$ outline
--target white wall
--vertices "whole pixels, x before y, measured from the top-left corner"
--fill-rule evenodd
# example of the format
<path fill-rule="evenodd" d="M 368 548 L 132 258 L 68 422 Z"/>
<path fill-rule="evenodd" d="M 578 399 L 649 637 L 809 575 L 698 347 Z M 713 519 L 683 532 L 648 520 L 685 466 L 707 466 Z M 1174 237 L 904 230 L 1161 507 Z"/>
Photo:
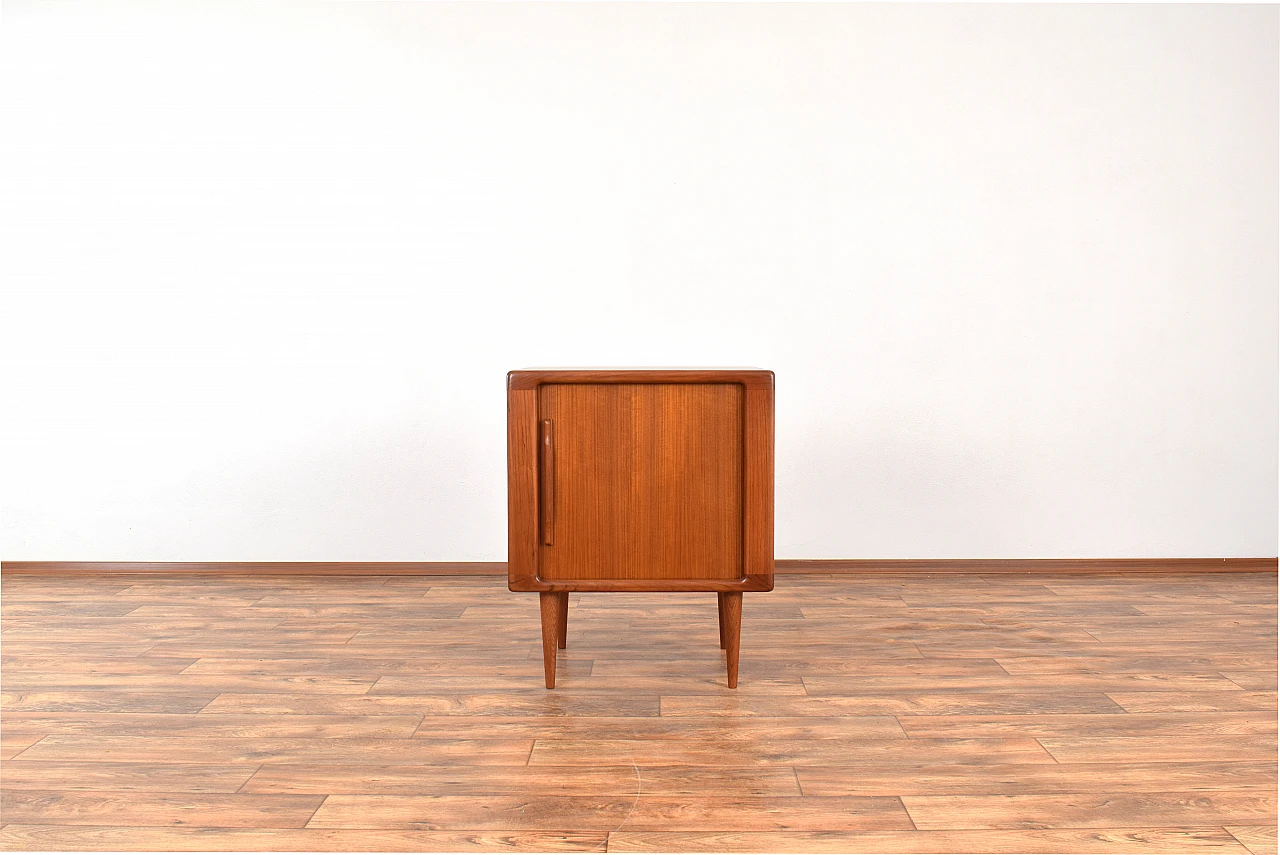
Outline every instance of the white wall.
<path fill-rule="evenodd" d="M 504 372 L 525 365 L 757 365 L 777 371 L 777 556 L 782 557 L 1053 557 L 1276 556 L 1277 548 L 1278 36 L 1277 6 L 794 5 L 8 2 L 0 30 L 3 323 L 3 558 L 13 560 L 502 560 L 505 556 Z"/>

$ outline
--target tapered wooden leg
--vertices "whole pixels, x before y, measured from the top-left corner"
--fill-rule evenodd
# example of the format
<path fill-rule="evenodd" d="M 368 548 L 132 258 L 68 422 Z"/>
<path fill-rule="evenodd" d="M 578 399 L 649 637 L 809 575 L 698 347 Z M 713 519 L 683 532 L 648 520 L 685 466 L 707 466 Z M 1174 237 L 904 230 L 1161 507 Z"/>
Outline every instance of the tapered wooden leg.
<path fill-rule="evenodd" d="M 545 680 L 547 689 L 551 689 L 555 687 L 557 644 L 559 637 L 559 622 L 560 602 L 558 594 L 553 592 L 540 592 L 539 597 L 542 631 Z"/>
<path fill-rule="evenodd" d="M 725 649 L 725 634 L 724 611 L 724 593 L 717 593 L 718 622 L 719 626 L 719 641 L 721 649 Z"/>
<path fill-rule="evenodd" d="M 728 680 L 728 688 L 736 688 L 738 679 L 739 651 L 741 620 L 742 592 L 729 592 L 722 595 L 724 621 L 723 619 Z"/>
<path fill-rule="evenodd" d="M 563 592 L 558 595 L 558 645 L 560 649 L 565 649 L 567 645 L 568 592 Z"/>

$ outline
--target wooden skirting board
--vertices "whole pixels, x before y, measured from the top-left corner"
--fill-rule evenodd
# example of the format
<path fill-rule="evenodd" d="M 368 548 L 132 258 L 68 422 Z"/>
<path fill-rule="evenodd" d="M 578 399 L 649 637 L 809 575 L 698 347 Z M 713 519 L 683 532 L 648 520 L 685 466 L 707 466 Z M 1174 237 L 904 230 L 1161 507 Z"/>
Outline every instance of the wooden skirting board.
<path fill-rule="evenodd" d="M 1063 574 L 1277 572 L 1277 557 L 1263 558 L 1048 559 L 777 559 L 776 574 L 887 574 L 920 575 L 961 574 Z M 125 574 L 234 574 L 358 576 L 486 576 L 507 574 L 505 562 L 104 562 L 82 561 L 0 561 L 0 573 L 90 575 Z"/>

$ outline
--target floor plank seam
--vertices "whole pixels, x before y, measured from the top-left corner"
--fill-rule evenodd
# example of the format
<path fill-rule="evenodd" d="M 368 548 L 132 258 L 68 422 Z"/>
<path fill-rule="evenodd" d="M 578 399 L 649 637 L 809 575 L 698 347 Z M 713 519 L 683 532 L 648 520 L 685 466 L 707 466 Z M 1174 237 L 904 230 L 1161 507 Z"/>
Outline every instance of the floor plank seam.
<path fill-rule="evenodd" d="M 49 736 L 46 734 L 38 740 L 7 759 L 10 760 L 20 759 L 21 755 L 33 748 Z"/>
<path fill-rule="evenodd" d="M 1060 760 L 1044 745 L 1043 738 L 1036 738 L 1035 740 L 1042 750 L 1053 760 L 1055 765 L 1062 765 Z"/>
<path fill-rule="evenodd" d="M 330 795 L 324 795 L 315 809 L 303 824 L 299 828 L 304 830 L 310 828 L 310 823 L 324 806 Z"/>
<path fill-rule="evenodd" d="M 257 769 L 246 778 L 246 779 L 235 792 L 237 794 L 241 794 L 246 786 L 252 781 L 255 776 L 265 768 L 265 764 L 260 764 Z"/>
<path fill-rule="evenodd" d="M 911 825 L 911 830 L 916 832 L 920 830 L 915 821 L 902 796 L 896 796 L 903 811 Z"/>

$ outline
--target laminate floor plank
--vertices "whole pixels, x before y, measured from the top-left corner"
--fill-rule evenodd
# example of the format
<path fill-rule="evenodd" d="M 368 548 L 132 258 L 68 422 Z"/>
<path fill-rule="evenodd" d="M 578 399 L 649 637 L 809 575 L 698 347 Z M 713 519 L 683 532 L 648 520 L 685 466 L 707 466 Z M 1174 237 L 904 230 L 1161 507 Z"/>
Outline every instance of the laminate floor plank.
<path fill-rule="evenodd" d="M 713 596 L 648 593 L 570 594 L 568 647 L 559 657 L 557 690 L 543 688 L 538 599 L 510 593 L 501 577 L 315 577 L 276 575 L 4 576 L 0 606 L 0 850 L 406 851 L 1227 852 L 1242 855 L 1276 851 L 1276 574 L 894 574 L 779 576 L 773 593 L 745 596 L 739 689 L 726 689 Z"/>
<path fill-rule="evenodd" d="M 899 799 L 870 797 L 672 797 L 641 794 L 621 797 L 593 796 L 389 796 L 330 795 L 311 819 L 308 828 L 392 828 L 434 830 L 460 828 L 551 829 L 565 825 L 582 830 L 611 831 L 623 826 L 636 831 L 674 830 L 693 831 L 717 830 L 726 825 L 743 831 L 912 829 L 912 824 Z"/>
<path fill-rule="evenodd" d="M 67 790 L 31 790 L 5 789 L 0 794 L 0 803 L 7 822 L 16 824 L 101 825 L 107 822 L 119 825 L 209 825 L 225 827 L 259 827 L 302 828 L 325 799 L 321 796 L 299 795 L 180 794 L 79 792 Z"/>
<path fill-rule="evenodd" d="M 75 603 L 39 601 L 19 601 L 6 603 L 5 616 L 7 621 L 27 617 L 43 618 L 77 616 L 81 615 L 94 616 L 119 617 L 129 614 L 137 607 L 127 602 L 94 601 L 87 599 Z"/>
<path fill-rule="evenodd" d="M 1181 712 L 1202 712 L 1206 713 L 1255 710 L 1275 711 L 1277 707 L 1277 692 L 1232 691 L 1218 692 L 1122 692 L 1108 691 L 1106 695 L 1127 712 L 1136 713 Z"/>
<path fill-rule="evenodd" d="M 1268 615 L 1274 608 L 1274 604 L 1269 602 L 1259 603 L 1237 603 L 1228 599 L 1215 598 L 1221 602 L 1202 599 L 1190 603 L 1174 602 L 1144 602 L 1133 607 L 1140 612 L 1149 616 L 1170 615 L 1229 614 L 1234 615 Z"/>
<path fill-rule="evenodd" d="M 609 852 L 656 852 L 819 853 L 837 855 L 848 853 L 912 853 L 916 855 L 947 853 L 970 855 L 1022 855 L 1026 853 L 1112 853 L 1116 855 L 1197 852 L 1243 855 L 1249 851 L 1221 827 L 1208 828 L 1024 830 L 873 832 L 652 832 L 618 831 L 608 834 Z"/>
<path fill-rule="evenodd" d="M 914 737 L 954 737 L 991 738 L 1017 736 L 1042 737 L 1125 737 L 1162 736 L 1167 737 L 1204 736 L 1231 737 L 1277 734 L 1277 719 L 1274 713 L 1257 711 L 1215 713 L 1211 716 L 1193 713 L 1133 713 L 1057 715 L 955 715 L 945 716 L 903 715 L 897 719 L 906 733 Z"/>
<path fill-rule="evenodd" d="M 320 738 L 355 737 L 405 738 L 415 735 L 422 725 L 423 717 L 414 715 L 347 716 L 174 714 L 68 712 L 8 712 L 3 715 L 7 727 L 23 728 L 25 732 L 46 734 L 93 733 L 104 736 L 205 738 L 212 737 L 316 737 Z M 496 733 L 487 738 L 499 738 Z"/>
<path fill-rule="evenodd" d="M 837 766 L 796 765 L 795 771 L 804 795 L 970 795 L 975 793 L 1002 795 L 1073 793 L 1126 793 L 1163 792 L 1174 786 L 1180 791 L 1263 791 L 1277 787 L 1277 767 L 1274 758 L 1253 762 L 1156 762 L 1048 764 L 948 764 L 932 761 L 920 764 Z"/>
<path fill-rule="evenodd" d="M 158 674 L 179 674 L 199 661 L 192 658 L 174 658 L 138 656 L 128 657 L 127 662 L 117 658 L 94 659 L 76 656 L 44 657 L 39 656 L 5 655 L 0 660 L 0 665 L 6 682 L 19 679 L 30 674 L 46 677 L 50 675 L 84 675 L 105 674 L 135 676 Z"/>
<path fill-rule="evenodd" d="M 103 761 L 8 760 L 0 771 L 0 780 L 4 789 L 92 791 L 133 791 L 157 793 L 237 793 L 259 767 L 253 763 L 233 766 L 124 762 L 107 762 Z"/>
<path fill-rule="evenodd" d="M 808 694 L 814 696 L 838 696 L 900 694 L 931 694 L 939 692 L 960 691 L 964 692 L 987 691 L 998 693 L 1065 692 L 1110 692 L 1157 691 L 1202 692 L 1242 690 L 1240 686 L 1221 674 L 1168 675 L 1164 674 L 1129 674 L 977 675 L 919 676 L 905 672 L 895 676 L 847 674 L 836 677 L 804 675 L 803 685 Z"/>
<path fill-rule="evenodd" d="M 1049 655 L 1022 657 L 1001 657 L 993 660 L 1006 672 L 1012 674 L 1084 674 L 1111 675 L 1135 672 L 1143 673 L 1186 674 L 1221 672 L 1225 670 L 1242 671 L 1275 671 L 1280 661 L 1274 654 L 1246 652 L 1205 655 L 1203 650 L 1184 655 L 1143 656 L 1122 650 L 1110 656 L 1080 656 L 1065 658 Z"/>
<path fill-rule="evenodd" d="M 800 697 L 763 696 L 748 704 L 730 697 L 664 695 L 661 700 L 662 714 L 674 716 L 734 716 L 767 715 L 781 716 L 955 714 L 1107 713 L 1124 711 L 1117 703 L 1101 692 L 1001 694 L 957 691 L 943 694 L 918 695 L 896 694 L 852 696 Z"/>
<path fill-rule="evenodd" d="M 335 765 L 265 764 L 244 787 L 242 792 L 377 795 L 576 795 L 634 796 L 641 791 L 648 795 L 701 796 L 710 793 L 730 797 L 757 796 L 801 796 L 794 770 L 785 766 L 761 767 L 703 766 L 602 765 L 598 762 L 589 766 L 523 766 Z M 610 757 L 610 765 L 629 758 Z"/>
<path fill-rule="evenodd" d="M 8 660 L 14 657 L 65 658 L 91 657 L 96 658 L 107 657 L 125 659 L 139 657 L 155 648 L 156 644 L 152 642 L 108 643 L 102 641 L 68 642 L 57 639 L 56 633 L 46 633 L 45 637 L 37 641 L 23 641 L 0 638 L 5 656 Z"/>
<path fill-rule="evenodd" d="M 180 764 L 185 763 L 232 765 L 269 762 L 372 763 L 411 763 L 475 765 L 525 765 L 532 747 L 532 740 L 513 739 L 455 740 L 372 738 L 326 738 L 136 737 L 78 733 L 50 735 L 24 751 L 21 759 L 33 761 L 43 759 L 88 762 L 131 761 Z"/>
<path fill-rule="evenodd" d="M 531 670 L 523 658 L 512 661 L 511 657 L 486 659 L 448 660 L 426 660 L 346 656 L 329 659 L 305 658 L 285 658 L 265 660 L 260 658 L 229 658 L 207 657 L 194 660 L 179 660 L 191 663 L 183 670 L 185 674 L 235 674 L 258 675 L 281 673 L 297 676 L 333 674 L 362 677 L 425 675 L 453 678 L 472 676 L 528 679 Z M 570 660 L 559 664 L 559 672 L 566 677 L 584 677 L 594 672 L 592 660 Z"/>
<path fill-rule="evenodd" d="M 210 701 L 203 709 L 210 713 L 223 713 L 359 715 L 416 713 L 422 715 L 560 715 L 655 716 L 659 714 L 659 698 L 655 695 L 619 695 L 615 693 L 590 690 L 575 690 L 567 687 L 550 694 L 543 689 L 467 693 L 445 690 L 436 695 L 393 696 L 389 695 L 360 695 L 251 694 L 225 693 Z"/>
<path fill-rule="evenodd" d="M 603 739 L 684 740 L 692 738 L 712 738 L 726 742 L 758 743 L 767 740 L 859 739 L 898 739 L 906 736 L 897 718 L 892 716 L 695 718 L 666 716 L 662 717 L 548 716 L 529 717 L 513 716 L 428 716 L 423 717 L 415 737 L 469 739 L 526 737 L 530 738 Z"/>
<path fill-rule="evenodd" d="M 826 739 L 793 741 L 766 739 L 751 745 L 751 761 L 755 764 L 793 766 L 899 762 L 910 765 L 930 761 L 970 765 L 997 763 L 1031 763 L 1056 764 L 1054 759 L 1036 739 L 900 739 L 879 740 Z M 741 742 L 710 739 L 652 740 L 580 740 L 557 738 L 536 741 L 529 761 L 529 765 L 589 766 L 606 757 L 647 765 L 686 765 L 697 766 L 738 765 L 742 763 Z"/>
<path fill-rule="evenodd" d="M 483 644 L 461 642 L 453 645 L 438 638 L 428 643 L 389 645 L 385 644 L 298 642 L 275 640 L 254 644 L 220 644 L 213 638 L 199 641 L 168 641 L 145 646 L 147 656 L 189 656 L 195 659 L 210 657 L 247 659 L 274 655 L 289 659 L 308 658 L 317 659 L 399 657 L 405 660 L 424 659 L 438 661 L 454 658 L 464 662 L 503 660 L 509 662 L 528 657 L 528 652 L 533 649 L 532 644 L 491 642 Z M 588 660 L 592 657 L 575 657 Z"/>
<path fill-rule="evenodd" d="M 1198 791 L 1091 794 L 1034 794 L 959 796 L 903 796 L 903 801 L 917 828 L 923 830 L 1023 828 L 1087 828 L 1189 826 L 1266 823 L 1276 821 L 1277 807 L 1276 793 L 1227 791 L 1208 793 Z"/>
<path fill-rule="evenodd" d="M 216 693 L 112 690 L 98 689 L 81 690 L 70 689 L 63 691 L 42 690 L 32 691 L 0 691 L 0 710 L 37 711 L 68 711 L 190 713 L 198 712 L 218 697 Z"/>
<path fill-rule="evenodd" d="M 112 673 L 68 674 L 46 672 L 17 674 L 5 677 L 5 691 L 10 692 L 46 693 L 51 692 L 77 692 L 87 689 L 143 689 L 151 691 L 169 691 L 184 694 L 199 692 L 212 694 L 265 692 L 364 695 L 373 688 L 378 679 L 374 674 L 361 677 L 333 675 L 210 675 L 185 673 L 174 675 Z"/>
<path fill-rule="evenodd" d="M 195 827 L 82 826 L 11 824 L 0 830 L 0 849 L 31 851 L 214 851 L 247 852 L 269 851 L 298 852 L 603 852 L 607 844 L 607 832 L 586 833 L 567 831 L 457 831 L 439 832 L 363 829 L 314 829 Z"/>
<path fill-rule="evenodd" d="M 1222 761 L 1263 761 L 1277 758 L 1277 739 L 1275 735 L 1216 735 L 1184 734 L 1175 736 L 1143 737 L 1068 737 L 1042 738 L 1038 740 L 1052 756 L 1061 763 L 1109 763 L 1122 764 L 1144 760 L 1158 760 L 1168 762 L 1190 762 L 1208 757 Z"/>

